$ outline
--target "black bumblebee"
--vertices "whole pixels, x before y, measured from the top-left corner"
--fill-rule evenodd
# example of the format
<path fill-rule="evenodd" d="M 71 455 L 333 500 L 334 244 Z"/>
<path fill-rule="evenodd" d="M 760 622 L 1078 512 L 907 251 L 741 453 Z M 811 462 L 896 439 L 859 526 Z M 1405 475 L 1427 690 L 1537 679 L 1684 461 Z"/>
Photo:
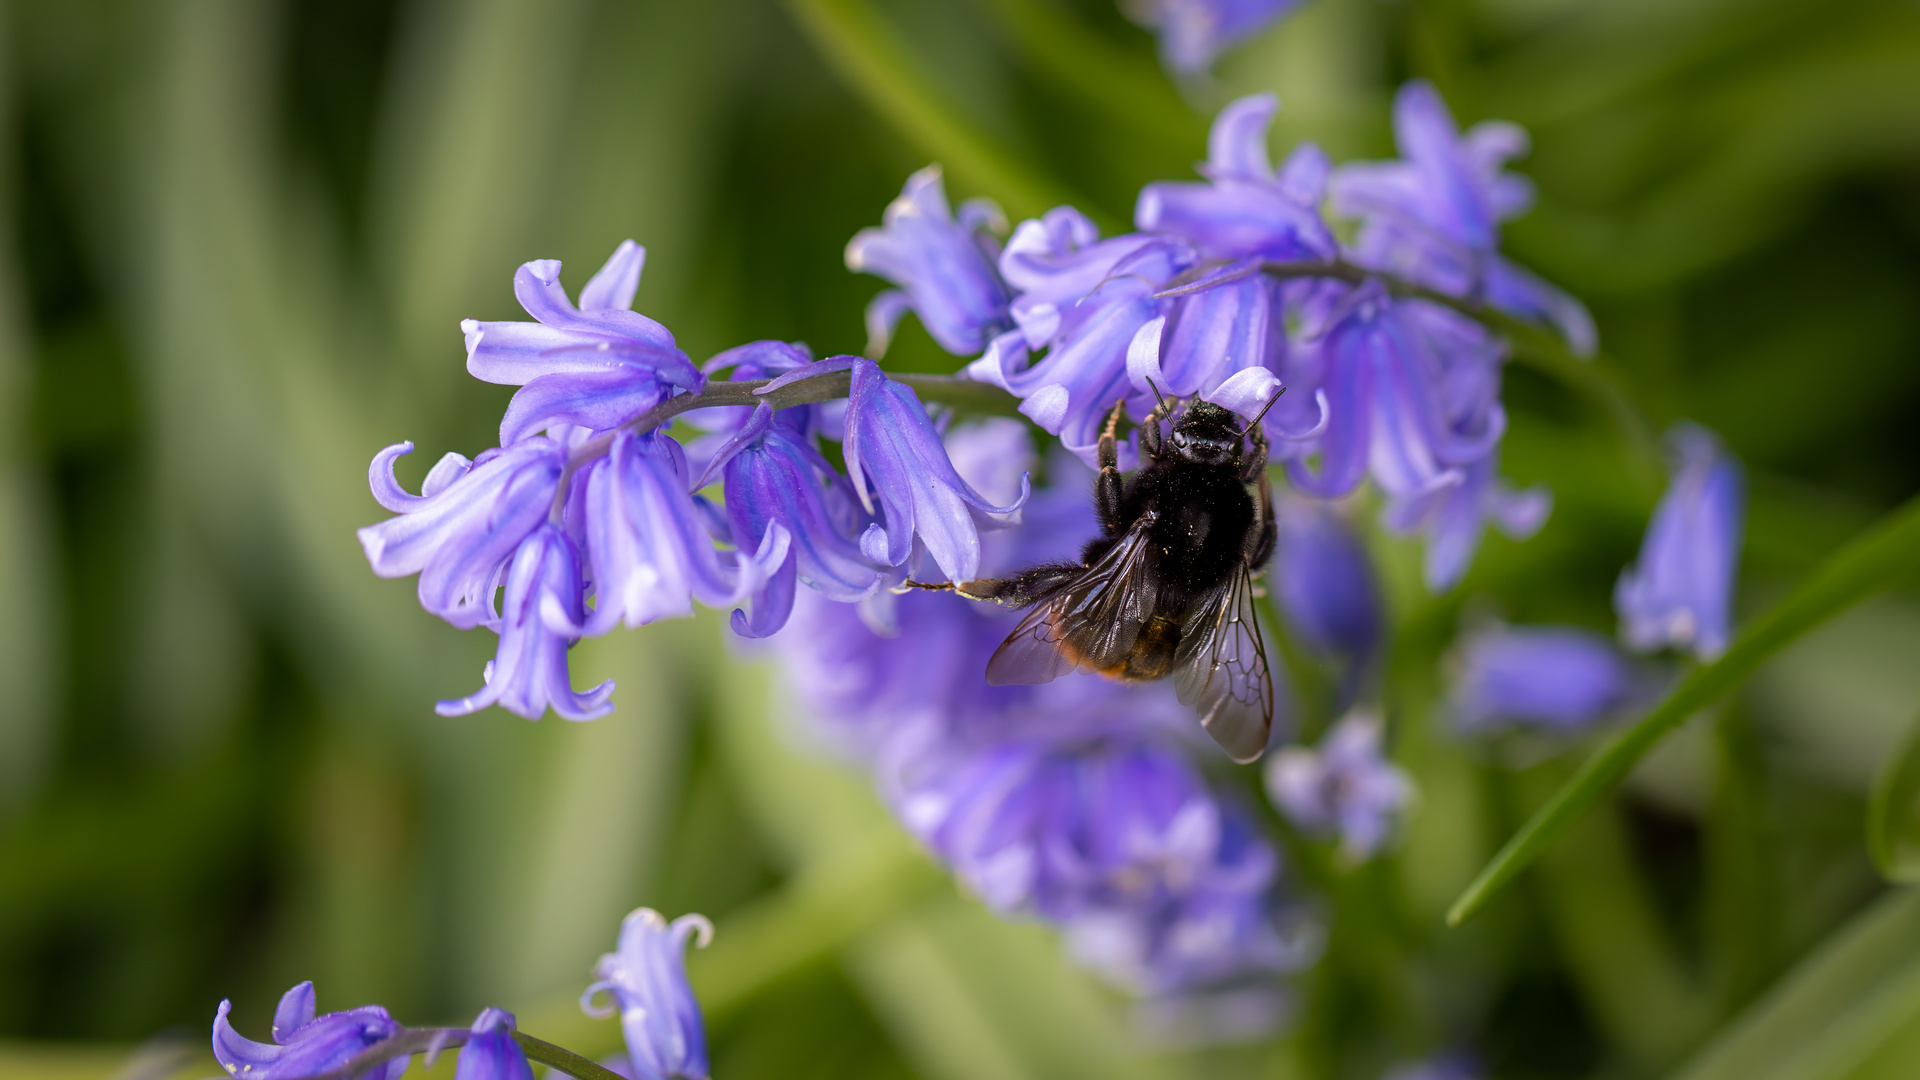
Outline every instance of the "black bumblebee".
<path fill-rule="evenodd" d="M 981 579 L 919 587 L 952 590 L 967 598 L 1032 609 L 990 658 L 985 677 L 993 685 L 1044 683 L 1077 668 L 1132 682 L 1174 678 L 1179 701 L 1195 708 L 1206 731 L 1239 763 L 1260 757 L 1271 730 L 1274 696 L 1261 634 L 1255 618 L 1252 580 L 1271 558 L 1276 540 L 1274 513 L 1265 477 L 1268 449 L 1257 419 L 1243 428 L 1230 410 L 1201 400 L 1189 404 L 1166 437 L 1160 428 L 1181 403 L 1162 399 L 1140 428 L 1144 465 L 1124 480 L 1118 466 L 1116 434 L 1124 403 L 1115 404 L 1098 443 L 1100 471 L 1093 491 L 1102 534 L 1084 545 L 1080 562 L 1039 565 L 1004 579 Z"/>

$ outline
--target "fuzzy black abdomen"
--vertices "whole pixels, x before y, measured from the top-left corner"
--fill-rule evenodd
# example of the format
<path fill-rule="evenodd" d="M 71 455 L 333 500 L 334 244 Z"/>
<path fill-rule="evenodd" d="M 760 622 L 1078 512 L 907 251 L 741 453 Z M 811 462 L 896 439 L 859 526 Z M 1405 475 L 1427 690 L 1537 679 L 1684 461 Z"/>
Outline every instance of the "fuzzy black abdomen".
<path fill-rule="evenodd" d="M 1155 517 L 1150 534 L 1154 576 L 1162 585 L 1162 612 L 1182 612 L 1191 599 L 1211 592 L 1230 579 L 1242 563 L 1248 536 L 1257 523 L 1254 501 L 1233 469 L 1155 463 L 1137 473 L 1123 498 L 1122 512 L 1128 524 L 1149 512 Z"/>

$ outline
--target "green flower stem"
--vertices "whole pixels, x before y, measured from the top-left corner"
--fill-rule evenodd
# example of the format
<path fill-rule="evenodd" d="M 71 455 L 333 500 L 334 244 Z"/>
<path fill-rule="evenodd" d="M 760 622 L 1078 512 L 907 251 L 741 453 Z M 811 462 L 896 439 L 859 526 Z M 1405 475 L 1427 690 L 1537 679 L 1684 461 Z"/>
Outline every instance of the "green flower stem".
<path fill-rule="evenodd" d="M 1664 735 L 1738 685 L 1764 661 L 1808 631 L 1873 594 L 1911 582 L 1920 571 L 1920 498 L 1916 496 L 1825 562 L 1785 600 L 1753 621 L 1722 658 L 1693 670 L 1660 705 L 1590 758 L 1503 847 L 1455 902 L 1448 915 L 1449 925 L 1459 925 L 1552 845 L 1623 778 Z"/>
<path fill-rule="evenodd" d="M 552 1043 L 515 1031 L 514 1036 L 530 1060 L 544 1064 L 580 1080 L 625 1080 L 619 1075 L 589 1059 Z"/>

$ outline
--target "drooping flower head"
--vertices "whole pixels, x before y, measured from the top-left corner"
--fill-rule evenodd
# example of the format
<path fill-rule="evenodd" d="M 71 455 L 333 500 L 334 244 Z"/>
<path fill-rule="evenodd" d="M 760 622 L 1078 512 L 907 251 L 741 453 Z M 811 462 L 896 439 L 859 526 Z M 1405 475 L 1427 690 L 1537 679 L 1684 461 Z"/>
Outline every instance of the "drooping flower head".
<path fill-rule="evenodd" d="M 1122 0 L 1121 7 L 1132 20 L 1157 32 L 1163 64 L 1177 74 L 1191 76 L 1205 72 L 1223 51 L 1267 27 L 1299 4 L 1300 0 Z"/>
<path fill-rule="evenodd" d="M 870 356 L 882 356 L 900 317 L 912 309 L 937 343 L 950 354 L 977 356 L 992 338 L 1010 327 L 1008 308 L 1011 296 L 997 269 L 998 245 L 991 234 L 1006 231 L 1004 214 L 991 200 L 972 199 L 962 205 L 957 218 L 950 212 L 939 166 L 933 164 L 913 174 L 883 215 L 883 227 L 864 229 L 849 242 L 844 257 L 850 270 L 876 274 L 901 287 L 878 294 L 866 309 Z"/>
<path fill-rule="evenodd" d="M 703 947 L 712 939 L 712 924 L 702 916 L 692 913 L 669 922 L 655 910 L 641 907 L 624 918 L 615 952 L 603 955 L 594 968 L 595 981 L 581 997 L 582 1010 L 595 1017 L 620 1016 L 634 1080 L 707 1080 L 708 1064 L 702 1015 L 686 979 L 684 955 L 689 940 Z M 610 995 L 611 1004 L 598 1005 L 593 1001 L 601 992 Z"/>
<path fill-rule="evenodd" d="M 303 981 L 284 994 L 273 1017 L 272 1043 L 258 1043 L 240 1036 L 229 1023 L 230 1001 L 220 1002 L 213 1027 L 212 1045 L 215 1058 L 228 1074 L 240 1080 L 300 1080 L 341 1067 L 362 1052 L 402 1030 L 382 1006 L 370 1005 L 317 1017 L 313 983 Z M 374 1067 L 366 1075 L 374 1080 L 398 1080 L 409 1061 L 403 1056 Z"/>
<path fill-rule="evenodd" d="M 1644 539 L 1638 561 L 1623 572 L 1614 592 L 1622 639 L 1633 649 L 1650 652 L 1671 645 L 1710 662 L 1724 652 L 1730 640 L 1731 605 L 1744 521 L 1744 479 L 1740 465 L 1706 428 L 1682 423 L 1668 435 L 1675 458 L 1674 478 L 1656 509 Z"/>
<path fill-rule="evenodd" d="M 1572 628 L 1499 626 L 1469 634 L 1456 653 L 1450 699 L 1454 721 L 1462 731 L 1482 731 L 1508 727 L 1534 728 L 1565 734 L 1578 733 L 1634 699 L 1638 684 L 1633 670 L 1610 642 L 1598 634 Z"/>
<path fill-rule="evenodd" d="M 1265 774 L 1267 790 L 1275 805 L 1298 827 L 1312 835 L 1337 837 L 1346 856 L 1361 861 L 1378 851 L 1390 837 L 1399 815 L 1414 793 L 1410 777 L 1382 755 L 1382 724 L 1377 716 L 1357 709 L 1338 722 L 1315 749 L 1286 748 L 1272 758 Z"/>
<path fill-rule="evenodd" d="M 471 1033 L 461 1048 L 455 1065 L 455 1080 L 533 1080 L 532 1071 L 524 1050 L 513 1035 L 516 1025 L 514 1014 L 490 1006 L 482 1011 L 471 1026 Z"/>

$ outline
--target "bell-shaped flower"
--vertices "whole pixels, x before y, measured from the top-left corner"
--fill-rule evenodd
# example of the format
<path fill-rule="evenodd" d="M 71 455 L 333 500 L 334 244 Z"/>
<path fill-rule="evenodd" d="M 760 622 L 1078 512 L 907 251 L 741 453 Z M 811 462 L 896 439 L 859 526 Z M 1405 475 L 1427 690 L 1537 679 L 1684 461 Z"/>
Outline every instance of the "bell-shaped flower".
<path fill-rule="evenodd" d="M 783 627 L 792 610 L 796 580 L 836 601 L 854 602 L 872 595 L 885 579 L 879 566 L 863 554 L 857 538 L 863 521 L 849 484 L 800 433 L 777 420 L 772 409 L 763 403 L 715 455 L 710 469 L 723 469 L 727 518 L 736 545 L 763 550 L 776 523 L 790 536 L 787 555 L 753 598 L 749 615 L 736 611 L 731 624 L 742 637 L 765 637 Z"/>
<path fill-rule="evenodd" d="M 524 387 L 514 397 L 501 423 L 501 445 L 510 445 L 526 435 L 562 422 L 591 430 L 609 430 L 640 414 L 676 389 L 699 391 L 705 379 L 662 325 L 629 309 L 644 265 L 645 250 L 630 240 L 623 242 L 582 291 L 577 308 L 559 283 L 560 261 L 538 260 L 524 264 L 514 276 L 515 297 L 536 322 L 464 320 L 469 373 L 484 381 Z"/>
<path fill-rule="evenodd" d="M 1338 837 L 1344 856 L 1357 862 L 1369 858 L 1387 842 L 1403 809 L 1414 793 L 1412 782 L 1406 773 L 1385 758 L 1381 748 L 1382 732 L 1379 717 L 1357 709 L 1338 722 L 1315 749 L 1289 747 L 1271 758 L 1265 774 L 1266 789 L 1275 806 L 1300 829 L 1312 835 Z"/>
<path fill-rule="evenodd" d="M 956 472 L 938 432 L 912 388 L 885 377 L 873 360 L 854 358 L 843 448 L 849 478 L 864 507 L 872 514 L 876 501 L 884 512 L 882 521 L 867 526 L 860 548 L 869 559 L 893 567 L 906 563 L 916 537 L 949 580 L 966 580 L 979 576 L 980 540 L 969 506 L 989 514 L 1011 514 L 1023 505 L 1031 488 L 1023 479 L 1019 498 L 1011 504 L 994 506 Z"/>
<path fill-rule="evenodd" d="M 562 445 L 544 437 L 533 437 L 501 450 L 488 451 L 473 463 L 450 453 L 431 471 L 418 497 L 403 490 L 391 474 L 393 461 L 412 450 L 411 442 L 389 446 L 373 459 L 368 479 L 377 502 L 400 516 L 357 530 L 359 539 L 375 574 L 390 578 L 419 573 L 418 596 L 423 608 L 462 629 L 494 624 L 490 601 L 503 567 L 524 540 L 549 514 L 568 453 Z"/>
<path fill-rule="evenodd" d="M 237 1080 L 301 1080 L 341 1067 L 366 1050 L 403 1030 L 382 1006 L 370 1005 L 317 1017 L 313 983 L 304 981 L 285 992 L 274 1015 L 271 1044 L 255 1042 L 239 1035 L 227 1020 L 232 1004 L 224 999 L 218 1007 L 212 1033 L 213 1054 L 222 1068 Z M 397 1080 L 407 1067 L 409 1057 L 402 1055 L 374 1067 L 364 1074 L 372 1080 Z"/>
<path fill-rule="evenodd" d="M 789 533 L 777 523 L 766 531 L 756 552 L 718 552 L 690 486 L 687 462 L 679 444 L 659 430 L 637 436 L 618 432 L 606 457 L 591 468 L 585 478 L 584 531 L 595 591 L 595 609 L 578 636 L 598 636 L 620 623 L 633 628 L 662 618 L 691 616 L 695 599 L 712 607 L 731 607 L 760 592 L 788 555 Z"/>
<path fill-rule="evenodd" d="M 1276 511 L 1278 534 L 1271 579 L 1276 600 L 1289 627 L 1315 652 L 1359 665 L 1372 656 L 1378 641 L 1383 617 L 1380 590 L 1370 556 L 1347 520 L 1333 507 L 1299 496 L 1282 496 Z"/>
<path fill-rule="evenodd" d="M 545 523 L 532 532 L 515 553 L 505 575 L 504 603 L 496 619 L 500 640 L 496 658 L 486 664 L 483 689 L 464 698 L 439 702 L 435 710 L 444 716 L 463 716 L 496 704 L 529 720 L 539 720 L 549 707 L 566 720 L 594 720 L 611 712 L 612 680 L 581 694 L 572 690 L 567 655 L 585 618 L 581 566 L 575 543 L 555 524 Z"/>
<path fill-rule="evenodd" d="M 689 940 L 704 948 L 712 938 L 712 925 L 704 916 L 689 913 L 669 922 L 657 911 L 640 907 L 623 920 L 615 952 L 603 955 L 592 970 L 596 980 L 581 997 L 581 1008 L 596 1018 L 619 1015 L 634 1080 L 707 1080 L 708 1062 L 702 1014 L 687 980 L 684 955 Z M 597 1004 L 594 999 L 604 992 L 612 1000 L 606 1005 Z"/>
<path fill-rule="evenodd" d="M 1427 81 L 1413 80 L 1401 87 L 1394 104 L 1394 129 L 1401 160 L 1350 164 L 1335 170 L 1330 188 L 1335 212 L 1363 220 L 1350 257 L 1368 268 L 1401 276 L 1453 297 L 1489 303 L 1513 315 L 1554 325 L 1577 354 L 1589 355 L 1598 343 L 1590 315 L 1577 300 L 1507 260 L 1499 252 L 1499 223 L 1530 208 L 1534 192 L 1529 180 L 1503 170 L 1505 162 L 1526 152 L 1528 135 L 1515 125 L 1489 120 L 1462 135 L 1437 91 Z"/>
<path fill-rule="evenodd" d="M 1232 45 L 1264 29 L 1299 4 L 1301 0 L 1140 0 L 1120 5 L 1130 19 L 1155 31 L 1158 38 L 1162 62 L 1168 70 L 1184 76 L 1200 75 L 1210 68 L 1216 57 Z"/>
<path fill-rule="evenodd" d="M 1416 305 L 1392 299 L 1379 282 L 1370 280 L 1342 299 L 1342 312 L 1313 347 L 1317 387 L 1327 400 L 1326 428 L 1315 445 L 1319 458 L 1317 469 L 1301 458 L 1287 461 L 1289 479 L 1302 491 L 1325 498 L 1348 494 L 1369 474 L 1392 499 L 1412 499 L 1464 481 L 1460 467 L 1488 456 L 1505 432 L 1505 415 L 1497 401 L 1486 401 L 1482 420 L 1467 430 L 1451 421 L 1443 357 L 1436 354 Z"/>
<path fill-rule="evenodd" d="M 1626 659 L 1603 636 L 1574 628 L 1501 626 L 1469 633 L 1451 660 L 1450 708 L 1454 722 L 1462 731 L 1484 731 L 1510 727 L 1538 729 L 1565 734 L 1579 733 L 1632 702 L 1640 694 L 1640 681 Z"/>
<path fill-rule="evenodd" d="M 513 1014 L 490 1006 L 482 1011 L 471 1026 L 470 1033 L 460 1050 L 456 1061 L 454 1080 L 533 1080 L 532 1071 L 524 1050 L 514 1036 L 516 1022 Z"/>
<path fill-rule="evenodd" d="M 1655 511 L 1636 563 L 1621 574 L 1613 597 L 1623 640 L 1634 650 L 1649 651 L 1669 646 L 1689 651 L 1702 660 L 1714 660 L 1730 643 L 1731 606 L 1744 520 L 1744 479 L 1741 467 L 1711 432 L 1694 424 L 1680 424 L 1668 435 L 1675 459 L 1674 478 Z"/>
<path fill-rule="evenodd" d="M 991 233 L 1005 231 L 1005 216 L 991 200 L 977 199 L 962 204 L 957 220 L 948 207 L 940 167 L 932 164 L 913 174 L 883 215 L 883 227 L 863 229 L 848 244 L 844 258 L 849 269 L 881 276 L 900 288 L 880 293 L 867 307 L 868 355 L 882 356 L 901 315 L 912 309 L 935 341 L 950 354 L 976 356 L 994 336 L 1009 328 L 1010 291 L 996 268 L 999 251 Z"/>
<path fill-rule="evenodd" d="M 1155 182 L 1144 186 L 1136 203 L 1135 224 L 1144 233 L 1173 235 L 1189 241 L 1207 260 L 1329 261 L 1337 254 L 1336 242 L 1319 213 L 1330 167 L 1324 154 L 1313 143 L 1302 143 L 1277 174 L 1267 156 L 1267 133 L 1280 104 L 1273 94 L 1259 94 L 1235 100 L 1218 114 L 1209 136 L 1209 159 L 1203 170 L 1211 182 Z"/>

